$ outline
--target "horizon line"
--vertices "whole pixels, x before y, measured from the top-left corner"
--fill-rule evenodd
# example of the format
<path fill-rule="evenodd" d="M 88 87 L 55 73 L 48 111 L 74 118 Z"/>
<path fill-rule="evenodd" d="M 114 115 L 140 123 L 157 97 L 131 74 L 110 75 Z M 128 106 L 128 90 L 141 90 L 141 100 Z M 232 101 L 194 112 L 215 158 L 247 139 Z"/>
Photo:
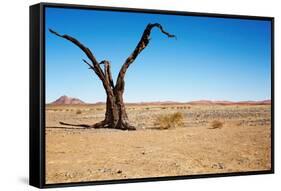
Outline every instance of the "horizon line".
<path fill-rule="evenodd" d="M 178 103 L 185 104 L 195 102 L 215 102 L 213 103 L 222 102 L 236 103 L 247 102 L 258 102 L 271 101 L 271 98 L 267 99 L 251 100 L 242 100 L 236 101 L 224 99 L 198 99 L 186 101 L 174 101 L 170 100 L 158 101 L 141 101 L 133 102 L 127 101 L 129 102 L 124 101 L 125 104 L 137 104 L 154 103 Z M 61 96 L 57 99 L 51 102 L 45 103 L 46 104 L 51 104 L 55 102 L 62 97 L 65 96 L 71 99 L 77 99 L 81 101 L 85 104 L 97 104 L 106 103 L 106 101 L 87 102 L 86 102 L 78 98 L 68 96 L 64 95 L 62 96 Z"/>

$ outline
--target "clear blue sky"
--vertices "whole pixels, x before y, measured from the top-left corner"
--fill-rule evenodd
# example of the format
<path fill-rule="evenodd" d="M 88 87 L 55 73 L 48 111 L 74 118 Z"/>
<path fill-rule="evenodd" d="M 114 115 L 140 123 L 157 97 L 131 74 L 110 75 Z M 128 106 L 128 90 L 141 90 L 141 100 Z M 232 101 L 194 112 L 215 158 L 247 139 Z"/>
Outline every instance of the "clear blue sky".
<path fill-rule="evenodd" d="M 230 100 L 234 101 L 271 99 L 270 63 L 271 47 L 270 41 L 271 35 L 271 27 L 269 21 L 214 18 L 189 16 L 181 16 L 103 11 L 72 9 L 46 8 L 46 102 L 53 101 L 62 95 L 66 95 L 79 98 L 87 102 L 105 101 L 106 96 L 100 80 L 81 60 L 87 58 L 80 49 L 68 41 L 52 34 L 48 31 L 48 27 L 62 34 L 68 34 L 78 39 L 92 50 L 98 61 L 105 59 L 111 61 L 112 66 L 113 78 L 116 79 L 120 68 L 126 59 L 132 52 L 139 40 L 145 27 L 149 23 L 159 22 L 169 32 L 177 36 L 177 40 L 168 38 L 155 28 L 151 35 L 152 39 L 148 47 L 144 50 L 130 67 L 127 72 L 124 98 L 126 102 L 157 101 L 186 101 L 206 99 L 211 100 Z"/>

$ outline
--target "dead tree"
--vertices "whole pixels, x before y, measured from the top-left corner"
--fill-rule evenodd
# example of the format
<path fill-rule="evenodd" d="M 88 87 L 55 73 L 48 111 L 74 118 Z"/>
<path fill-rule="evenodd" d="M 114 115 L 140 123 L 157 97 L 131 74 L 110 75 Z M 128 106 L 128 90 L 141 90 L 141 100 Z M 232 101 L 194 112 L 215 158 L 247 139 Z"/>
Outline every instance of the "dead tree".
<path fill-rule="evenodd" d="M 161 32 L 169 37 L 175 37 L 175 35 L 170 34 L 164 30 L 162 26 L 157 23 L 152 24 L 148 24 L 145 29 L 139 42 L 134 50 L 122 66 L 119 72 L 116 83 L 115 85 L 112 77 L 110 63 L 109 61 L 105 60 L 98 62 L 91 50 L 84 45 L 76 39 L 68 35 L 62 35 L 58 33 L 51 29 L 48 30 L 53 34 L 57 36 L 65 39 L 71 42 L 80 48 L 86 55 L 90 61 L 83 60 L 89 67 L 98 77 L 101 81 L 107 95 L 105 119 L 98 123 L 92 125 L 84 124 L 72 124 L 63 122 L 59 122 L 64 125 L 79 126 L 87 128 L 111 128 L 123 130 L 135 130 L 135 127 L 129 124 L 127 115 L 123 99 L 123 96 L 125 84 L 124 78 L 127 70 L 141 52 L 146 48 L 150 41 L 150 35 L 153 28 L 158 28 Z M 101 65 L 103 65 L 103 69 L 102 70 Z"/>

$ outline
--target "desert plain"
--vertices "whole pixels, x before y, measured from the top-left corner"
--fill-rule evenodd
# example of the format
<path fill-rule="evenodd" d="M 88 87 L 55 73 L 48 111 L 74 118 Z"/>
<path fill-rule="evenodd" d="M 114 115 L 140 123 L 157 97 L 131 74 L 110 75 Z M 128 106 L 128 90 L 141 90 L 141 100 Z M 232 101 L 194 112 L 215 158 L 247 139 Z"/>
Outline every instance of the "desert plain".
<path fill-rule="evenodd" d="M 104 119 L 105 104 L 74 104 L 46 105 L 46 126 L 45 130 L 46 138 L 46 184 L 91 181 L 155 177 L 221 173 L 271 170 L 271 104 L 208 104 L 204 103 L 190 104 L 160 103 L 143 103 L 141 104 L 126 104 L 127 113 L 130 121 L 137 129 L 136 131 L 125 131 L 110 129 L 89 129 L 60 125 L 60 121 L 72 123 L 84 123 L 93 124 Z M 155 126 L 159 116 L 168 115 L 179 112 L 182 116 L 182 123 L 175 127 L 162 129 Z M 221 126 L 213 127 L 213 121 L 221 121 Z"/>

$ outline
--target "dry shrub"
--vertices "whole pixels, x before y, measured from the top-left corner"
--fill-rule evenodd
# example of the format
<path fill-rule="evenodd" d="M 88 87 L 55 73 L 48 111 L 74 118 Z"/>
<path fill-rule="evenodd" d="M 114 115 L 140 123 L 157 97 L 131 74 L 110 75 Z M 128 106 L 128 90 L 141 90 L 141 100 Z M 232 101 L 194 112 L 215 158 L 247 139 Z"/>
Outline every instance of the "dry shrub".
<path fill-rule="evenodd" d="M 82 112 L 79 108 L 76 112 L 76 114 L 82 114 Z"/>
<path fill-rule="evenodd" d="M 236 122 L 238 123 L 235 125 L 240 126 L 243 124 L 243 121 L 238 121 L 240 122 Z"/>
<path fill-rule="evenodd" d="M 222 128 L 223 126 L 223 122 L 222 122 L 218 120 L 214 120 L 214 122 L 213 120 L 211 124 L 212 128 L 213 129 Z"/>
<path fill-rule="evenodd" d="M 156 128 L 163 129 L 167 129 L 176 127 L 184 125 L 183 124 L 183 114 L 179 112 L 175 112 L 177 113 L 162 115 L 158 116 L 153 124 L 158 127 Z"/>

